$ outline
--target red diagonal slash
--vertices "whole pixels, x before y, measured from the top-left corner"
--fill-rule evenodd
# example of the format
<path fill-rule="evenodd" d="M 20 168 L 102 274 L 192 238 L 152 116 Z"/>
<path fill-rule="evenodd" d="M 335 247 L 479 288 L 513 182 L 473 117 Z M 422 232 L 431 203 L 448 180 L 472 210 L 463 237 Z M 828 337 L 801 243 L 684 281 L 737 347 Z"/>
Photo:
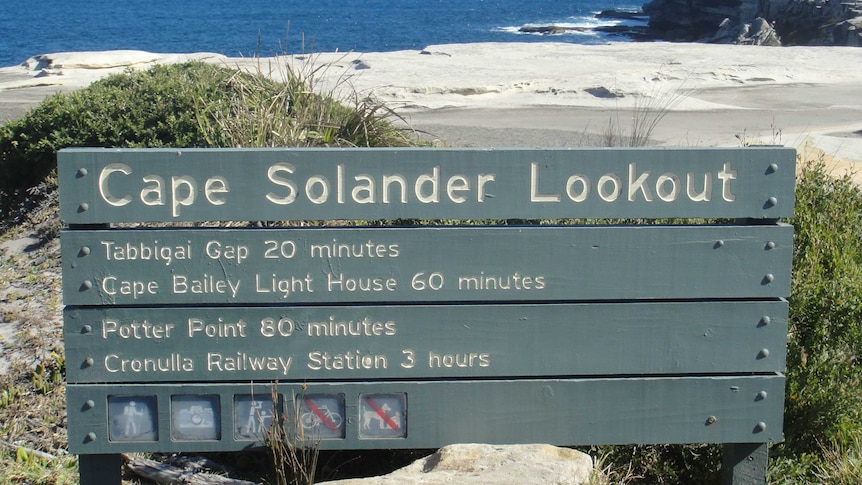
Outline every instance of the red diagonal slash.
<path fill-rule="evenodd" d="M 399 426 L 388 416 L 384 410 L 380 407 L 369 397 L 364 397 L 366 402 L 384 421 L 390 428 L 394 430 L 398 430 Z"/>
<path fill-rule="evenodd" d="M 335 432 L 339 428 L 330 420 L 328 416 L 321 411 L 313 402 L 313 401 L 305 397 L 304 402 L 309 409 L 321 420 L 326 427 Z"/>

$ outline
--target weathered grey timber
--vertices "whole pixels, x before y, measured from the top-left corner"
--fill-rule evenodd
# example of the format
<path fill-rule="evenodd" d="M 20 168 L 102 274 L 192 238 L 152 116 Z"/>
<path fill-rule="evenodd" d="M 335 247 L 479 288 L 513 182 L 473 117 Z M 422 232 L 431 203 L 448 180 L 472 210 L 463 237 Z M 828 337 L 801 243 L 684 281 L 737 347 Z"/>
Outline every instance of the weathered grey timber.
<path fill-rule="evenodd" d="M 710 374 L 724 372 L 780 372 L 784 370 L 787 301 L 764 301 L 553 304 L 377 306 L 134 308 L 92 307 L 65 308 L 67 379 L 81 383 L 145 381 L 152 382 L 231 382 L 239 380 L 317 380 L 352 379 L 491 377 L 566 375 L 603 375 Z"/>
<path fill-rule="evenodd" d="M 563 445 L 634 443 L 772 442 L 781 440 L 784 377 L 773 374 L 756 376 L 564 378 L 497 380 L 334 382 L 302 384 L 278 382 L 277 392 L 288 408 L 292 409 L 294 400 L 318 393 L 342 397 L 347 418 L 337 424 L 344 437 L 320 439 L 323 449 L 432 448 L 444 443 L 465 443 L 480 440 L 490 443 L 545 443 Z M 235 395 L 254 394 L 269 401 L 270 386 L 245 384 L 132 385 L 78 385 L 69 391 L 70 414 L 69 441 L 73 453 L 110 453 L 122 451 L 209 451 L 246 449 L 254 442 L 233 430 L 245 426 L 247 415 L 234 416 L 232 402 Z M 158 401 L 159 426 L 156 440 L 114 443 L 99 432 L 90 440 L 88 433 L 104 427 L 108 419 L 104 404 L 108 395 L 154 395 Z M 182 393 L 221 396 L 219 440 L 171 440 L 170 397 Z M 398 423 L 408 429 L 406 436 L 393 439 L 361 439 L 360 393 L 384 394 L 405 393 L 408 397 L 409 415 Z M 88 409 L 88 399 L 101 404 Z"/>
<path fill-rule="evenodd" d="M 262 446 L 267 428 L 283 419 L 289 432 L 299 432 L 324 449 L 431 448 L 458 442 L 515 443 L 544 442 L 559 445 L 650 443 L 724 443 L 724 484 L 765 483 L 767 444 L 781 439 L 793 232 L 778 219 L 793 215 L 794 150 L 764 147 L 732 149 L 573 149 L 137 150 L 71 149 L 59 154 L 63 271 L 69 444 L 80 455 L 82 484 L 118 483 L 119 452 L 233 451 Z M 375 226 L 323 228 L 151 227 L 139 222 L 335 220 L 398 221 L 402 227 Z M 404 227 L 404 219 L 481 220 L 482 225 Z M 653 225 L 641 219 L 689 218 Z M 135 223 L 136 228 L 111 228 L 117 222 Z"/>
<path fill-rule="evenodd" d="M 219 149 L 148 150 L 128 149 L 67 149 L 58 156 L 62 219 L 68 224 L 157 221 L 304 220 L 351 219 L 365 220 L 410 218 L 433 219 L 669 218 L 674 217 L 759 218 L 773 219 L 792 215 L 794 197 L 795 153 L 792 149 L 751 147 L 736 149 L 491 149 Z"/>
<path fill-rule="evenodd" d="M 751 226 L 712 226 L 475 227 L 447 228 L 343 228 L 339 229 L 66 231 L 62 235 L 64 270 L 64 303 L 76 305 L 234 303 L 258 303 L 514 301 L 779 297 L 789 295 L 793 229 L 788 225 Z"/>

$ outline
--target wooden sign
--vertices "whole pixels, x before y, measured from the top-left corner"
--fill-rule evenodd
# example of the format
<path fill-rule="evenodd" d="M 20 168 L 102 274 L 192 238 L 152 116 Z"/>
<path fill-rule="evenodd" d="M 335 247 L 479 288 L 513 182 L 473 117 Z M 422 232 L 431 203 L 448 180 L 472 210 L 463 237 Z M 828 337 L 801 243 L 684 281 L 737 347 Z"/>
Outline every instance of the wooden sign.
<path fill-rule="evenodd" d="M 61 198 L 64 318 L 70 451 L 81 454 L 81 483 L 120 483 L 118 453 L 240 450 L 262 445 L 271 426 L 283 422 L 294 437 L 324 449 L 429 448 L 457 442 L 513 443 L 538 442 L 565 445 L 725 442 L 726 464 L 734 484 L 765 481 L 766 442 L 781 440 L 793 228 L 778 219 L 793 215 L 795 151 L 771 146 L 734 149 L 204 149 L 160 150 L 68 149 L 58 155 Z M 359 220 L 332 227 L 190 227 L 190 222 L 294 220 Z"/>
<path fill-rule="evenodd" d="M 544 443 L 567 446 L 629 443 L 699 443 L 703 442 L 754 443 L 781 441 L 785 377 L 767 374 L 715 376 L 638 376 L 614 378 L 560 378 L 485 380 L 378 381 L 374 382 L 339 381 L 307 384 L 290 382 L 274 386 L 255 383 L 75 385 L 68 388 L 70 451 L 81 454 L 105 454 L 159 450 L 208 452 L 245 450 L 259 443 L 272 419 L 267 410 L 255 412 L 247 403 L 271 403 L 274 388 L 278 404 L 293 411 L 286 415 L 288 429 L 306 433 L 307 442 L 321 449 L 425 449 L 439 447 L 441 442 L 470 443 L 480 436 L 485 444 Z M 137 427 L 128 427 L 123 409 L 134 410 Z M 186 414 L 199 417 L 198 424 L 171 419 Z M 378 403 L 383 416 L 366 404 L 368 398 Z M 405 396 L 406 413 L 395 402 Z M 200 396 L 198 404 L 189 405 L 189 396 Z"/>
<path fill-rule="evenodd" d="M 221 229 L 66 231 L 62 236 L 64 271 L 64 302 L 74 305 L 236 303 L 408 302 L 413 301 L 538 301 L 561 300 L 780 297 L 789 294 L 792 230 L 791 226 L 748 226 L 665 226 L 521 227 L 282 229 L 263 230 Z"/>
<path fill-rule="evenodd" d="M 74 382 L 230 382 L 240 380 L 298 380 L 440 378 L 564 375 L 646 375 L 651 374 L 783 371 L 787 303 L 776 301 L 549 304 L 377 306 L 114 308 L 67 308 L 65 313 L 68 378 Z"/>
<path fill-rule="evenodd" d="M 375 219 L 450 219 L 655 218 L 688 217 L 738 218 L 742 217 L 774 219 L 792 215 L 794 199 L 795 150 L 772 147 L 736 149 L 533 149 L 185 149 L 181 150 L 97 149 L 65 149 L 58 154 L 62 218 L 67 224 L 88 224 L 109 222 L 180 221 Z"/>

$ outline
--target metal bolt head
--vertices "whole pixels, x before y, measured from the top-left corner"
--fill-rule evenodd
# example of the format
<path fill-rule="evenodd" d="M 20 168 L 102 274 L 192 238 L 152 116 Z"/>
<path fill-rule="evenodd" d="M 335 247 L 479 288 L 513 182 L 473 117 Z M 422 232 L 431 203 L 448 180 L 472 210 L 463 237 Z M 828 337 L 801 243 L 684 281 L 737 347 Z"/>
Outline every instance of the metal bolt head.
<path fill-rule="evenodd" d="M 88 175 L 88 170 L 85 168 L 81 168 L 77 171 L 76 176 L 79 178 L 81 178 L 87 175 Z"/>
<path fill-rule="evenodd" d="M 81 333 L 86 334 L 93 332 L 91 331 L 93 330 L 91 325 L 87 324 L 84 324 L 81 329 Z"/>
<path fill-rule="evenodd" d="M 711 425 L 715 423 L 717 420 L 718 419 L 714 416 L 709 416 L 707 419 L 707 425 Z"/>
<path fill-rule="evenodd" d="M 91 441 L 95 441 L 97 439 L 97 435 L 93 432 L 89 432 L 86 436 L 86 441 L 91 442 Z"/>
<path fill-rule="evenodd" d="M 758 422 L 755 427 L 755 432 L 764 432 L 767 427 L 766 423 L 762 422 Z"/>

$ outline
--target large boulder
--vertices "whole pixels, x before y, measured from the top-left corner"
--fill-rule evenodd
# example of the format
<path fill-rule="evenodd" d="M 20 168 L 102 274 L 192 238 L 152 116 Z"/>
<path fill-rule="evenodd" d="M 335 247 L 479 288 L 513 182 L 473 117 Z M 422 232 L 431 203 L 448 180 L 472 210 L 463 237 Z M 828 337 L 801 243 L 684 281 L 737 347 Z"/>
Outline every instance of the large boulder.
<path fill-rule="evenodd" d="M 480 485 L 543 485 L 547 484 L 576 485 L 588 484 L 594 467 L 590 456 L 575 450 L 540 444 L 515 445 L 457 444 L 444 447 L 433 454 L 385 476 L 324 482 L 328 485 L 435 485 L 439 484 Z"/>
<path fill-rule="evenodd" d="M 772 24 L 759 16 L 752 23 L 743 23 L 735 22 L 728 18 L 721 23 L 717 32 L 712 36 L 704 40 L 713 43 L 751 45 L 780 46 L 781 42 Z"/>
<path fill-rule="evenodd" d="M 725 19 L 730 19 L 735 25 L 741 17 L 741 13 L 745 0 L 651 0 L 643 6 L 643 11 L 650 17 L 648 30 L 651 35 L 664 40 L 689 42 L 704 40 L 714 35 Z"/>
<path fill-rule="evenodd" d="M 771 45 L 829 45 L 860 46 L 860 26 L 862 22 L 862 9 L 856 3 L 831 0 L 652 0 L 643 6 L 643 11 L 650 16 L 648 32 L 651 37 L 665 40 L 678 41 L 725 42 L 744 44 Z"/>
<path fill-rule="evenodd" d="M 835 45 L 840 45 L 856 47 L 862 47 L 862 16 L 859 16 L 852 19 L 837 23 L 833 29 L 832 34 Z"/>

